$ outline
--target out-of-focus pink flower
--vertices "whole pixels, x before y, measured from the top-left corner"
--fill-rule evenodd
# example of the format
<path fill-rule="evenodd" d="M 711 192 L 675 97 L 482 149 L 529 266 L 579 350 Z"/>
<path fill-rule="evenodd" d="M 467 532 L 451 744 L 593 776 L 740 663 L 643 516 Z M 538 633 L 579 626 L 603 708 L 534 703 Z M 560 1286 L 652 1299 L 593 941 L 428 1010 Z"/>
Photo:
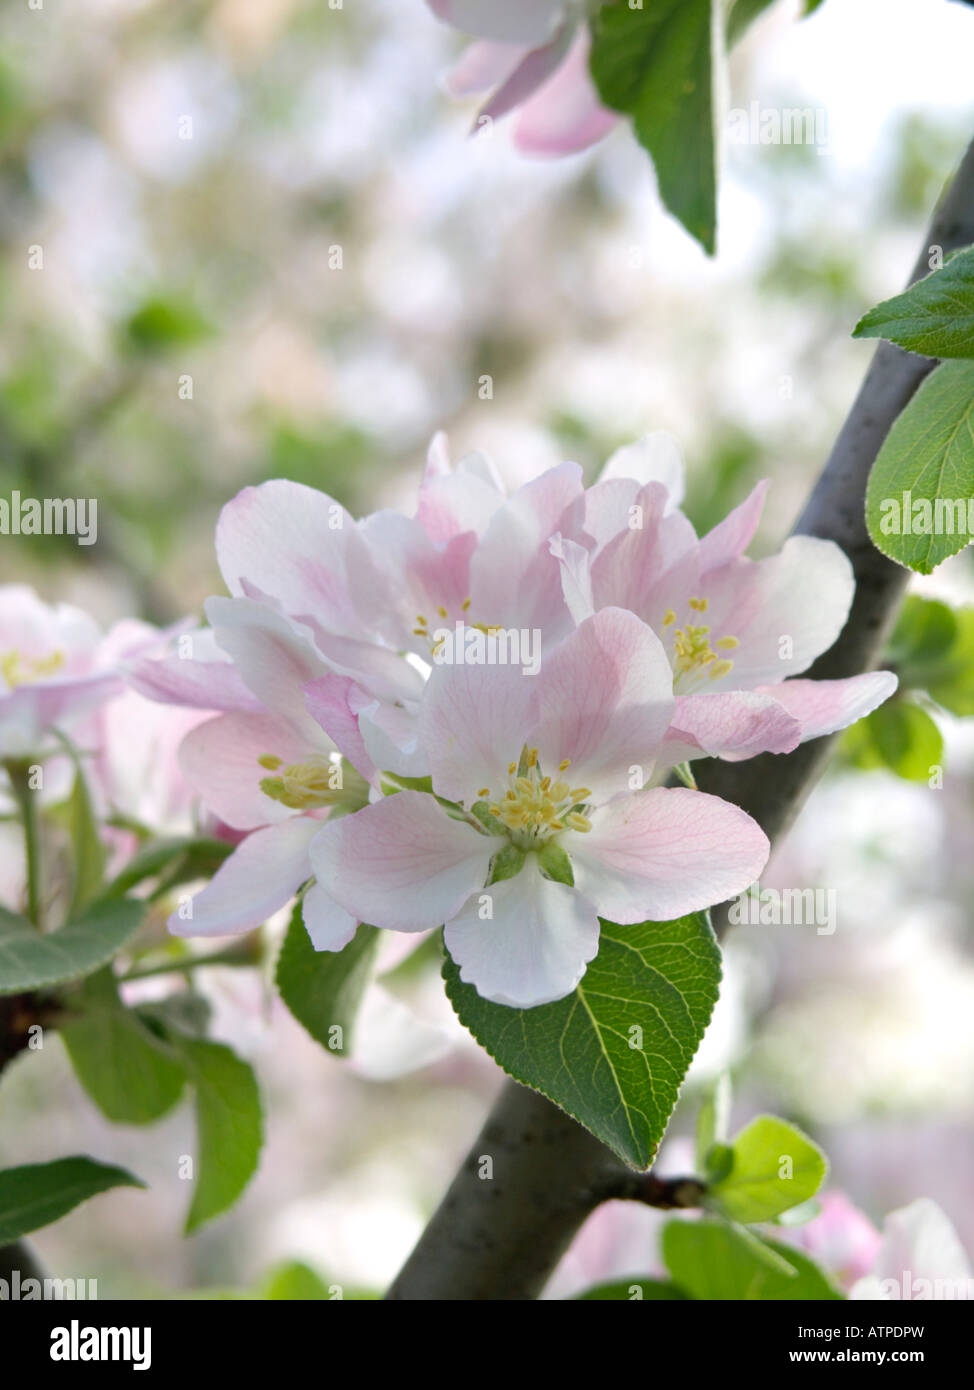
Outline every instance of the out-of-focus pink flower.
<path fill-rule="evenodd" d="M 936 1299 L 971 1299 L 974 1294 L 974 1270 L 947 1215 L 934 1201 L 923 1198 L 889 1214 L 884 1222 L 881 1242 L 868 1274 L 853 1285 L 849 1297 L 854 1300 L 894 1300 L 917 1301 Z"/>
<path fill-rule="evenodd" d="M 430 767 L 434 792 L 464 809 L 453 815 L 428 794 L 404 790 L 322 828 L 310 846 L 314 872 L 349 912 L 380 927 L 412 933 L 445 923 L 445 942 L 464 979 L 489 1000 L 526 1008 L 570 994 L 598 949 L 599 915 L 619 923 L 668 920 L 731 896 L 756 878 L 768 855 L 768 840 L 748 815 L 718 798 L 680 789 L 642 790 L 673 712 L 672 678 L 665 652 L 657 636 L 631 613 L 609 608 L 585 621 L 549 654 L 534 678 L 516 665 L 436 665 L 425 688 L 420 715 L 420 742 Z M 514 850 L 514 874 L 485 887 L 498 854 Z M 570 861 L 574 885 L 547 875 L 551 851 Z"/>
<path fill-rule="evenodd" d="M 106 638 L 92 618 L 70 605 L 46 605 L 29 586 L 16 584 L 0 587 L 0 759 L 24 758 L 46 750 L 52 729 L 70 732 L 82 717 L 124 689 L 119 660 L 125 648 L 109 634 Z"/>
<path fill-rule="evenodd" d="M 607 135 L 619 117 L 601 104 L 588 69 L 589 38 L 584 19 L 584 6 L 576 0 L 427 0 L 436 15 L 459 31 L 476 37 L 448 75 L 445 85 L 454 98 L 490 93 L 478 114 L 477 126 L 516 111 L 513 127 L 513 141 L 522 152 L 542 156 L 562 156 L 583 150 Z"/>
<path fill-rule="evenodd" d="M 817 1199 L 821 1210 L 813 1219 L 799 1226 L 774 1228 L 774 1238 L 802 1250 L 836 1276 L 846 1289 L 871 1269 L 881 1245 L 881 1236 L 868 1217 L 857 1208 L 843 1192 L 833 1190 L 820 1195 Z"/>

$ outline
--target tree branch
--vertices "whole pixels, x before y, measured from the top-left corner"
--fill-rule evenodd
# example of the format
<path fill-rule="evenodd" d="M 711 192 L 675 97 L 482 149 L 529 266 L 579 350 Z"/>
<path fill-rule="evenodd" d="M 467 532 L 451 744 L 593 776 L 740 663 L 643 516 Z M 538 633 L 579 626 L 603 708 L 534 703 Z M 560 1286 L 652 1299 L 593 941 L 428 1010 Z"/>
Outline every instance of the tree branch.
<path fill-rule="evenodd" d="M 540 1095 L 508 1081 L 447 1194 L 387 1296 L 394 1300 L 521 1300 L 536 1298 L 583 1221 L 600 1203 L 638 1179 L 584 1129 Z M 808 672 L 817 678 L 837 678 L 864 672 L 877 662 L 909 575 L 874 548 L 864 526 L 864 494 L 869 471 L 890 426 L 936 363 L 881 342 L 827 464 L 795 528 L 797 532 L 836 541 L 853 563 L 857 589 L 848 623 L 834 646 Z M 697 777 L 700 787 L 743 806 L 774 839 L 788 828 L 824 767 L 833 741 L 827 737 L 804 745 L 788 756 L 765 755 L 740 763 L 708 762 Z M 974 145 L 973 141 L 928 232 L 910 282 L 928 272 L 929 247 L 940 246 L 944 252 L 974 242 Z M 483 1155 L 493 1158 L 494 1178 L 480 1178 Z"/>

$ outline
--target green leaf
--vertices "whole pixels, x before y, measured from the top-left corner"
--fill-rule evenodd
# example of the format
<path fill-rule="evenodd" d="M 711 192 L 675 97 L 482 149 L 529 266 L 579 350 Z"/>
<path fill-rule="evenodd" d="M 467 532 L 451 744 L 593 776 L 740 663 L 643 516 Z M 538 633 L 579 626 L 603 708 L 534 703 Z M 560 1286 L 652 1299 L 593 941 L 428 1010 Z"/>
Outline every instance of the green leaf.
<path fill-rule="evenodd" d="M 79 759 L 72 754 L 75 767 L 75 776 L 68 807 L 75 876 L 70 916 L 76 916 L 98 893 L 103 881 L 106 859 L 106 852 L 94 812 L 86 779 Z"/>
<path fill-rule="evenodd" d="M 675 1283 L 693 1299 L 707 1301 L 825 1301 L 841 1299 L 841 1295 L 815 1263 L 791 1247 L 763 1239 L 739 1226 L 707 1218 L 699 1221 L 671 1220 L 663 1228 L 662 1246 L 664 1261 Z"/>
<path fill-rule="evenodd" d="M 0 995 L 44 988 L 83 977 L 106 965 L 137 931 L 143 919 L 145 905 L 131 898 L 113 902 L 100 902 L 89 909 L 83 916 L 51 933 L 42 935 L 28 925 L 24 929 L 12 928 L 0 935 Z"/>
<path fill-rule="evenodd" d="M 597 1285 L 574 1297 L 579 1301 L 598 1301 L 687 1300 L 687 1295 L 673 1283 L 653 1278 L 636 1277 Z"/>
<path fill-rule="evenodd" d="M 715 251 L 717 182 L 717 68 L 723 60 L 722 0 L 656 0 L 639 10 L 624 4 L 603 5 L 594 19 L 590 70 L 603 103 L 632 117 L 636 136 L 653 158 L 660 194 L 665 205 L 711 255 Z"/>
<path fill-rule="evenodd" d="M 261 1289 L 261 1296 L 267 1300 L 278 1301 L 327 1301 L 331 1299 L 331 1291 L 318 1274 L 308 1265 L 299 1261 L 288 1261 L 278 1266 L 269 1273 Z"/>
<path fill-rule="evenodd" d="M 926 688 L 930 679 L 936 679 L 958 636 L 958 620 L 953 610 L 944 602 L 909 595 L 904 602 L 887 649 L 886 660 L 897 668 L 901 688 Z"/>
<path fill-rule="evenodd" d="M 116 1187 L 125 1186 L 144 1188 L 145 1184 L 125 1169 L 100 1163 L 84 1156 L 75 1156 L 43 1164 L 25 1165 L 0 1171 L 0 1246 L 14 1241 L 29 1233 L 56 1221 L 89 1198 Z"/>
<path fill-rule="evenodd" d="M 448 995 L 462 1023 L 509 1075 L 547 1096 L 635 1168 L 648 1168 L 665 1130 L 685 1074 L 702 1037 L 716 1001 L 720 977 L 720 953 L 706 914 L 693 914 L 673 922 L 620 926 L 602 921 L 600 948 L 575 992 L 560 1001 L 524 1010 L 485 1001 L 472 986 L 462 983 L 455 963 L 447 956 L 443 970 Z"/>
<path fill-rule="evenodd" d="M 232 851 L 232 846 L 225 842 L 205 837 L 192 837 L 157 841 L 141 848 L 106 889 L 106 897 L 120 896 L 147 879 L 157 878 L 168 869 L 175 876 L 167 879 L 169 886 L 194 878 L 211 877 Z"/>
<path fill-rule="evenodd" d="M 706 1173 L 708 1165 L 708 1155 L 715 1144 L 723 1144 L 727 1137 L 731 1102 L 731 1083 L 727 1073 L 722 1073 L 709 1090 L 701 1106 L 697 1116 L 695 1153 L 698 1173 Z"/>
<path fill-rule="evenodd" d="M 194 345 L 209 336 L 212 331 L 211 325 L 190 301 L 174 296 L 157 296 L 146 300 L 129 318 L 125 327 L 132 344 L 143 352 L 151 354 Z"/>
<path fill-rule="evenodd" d="M 942 767 L 944 747 L 942 734 L 932 717 L 917 704 L 903 699 L 895 699 L 873 711 L 864 722 L 869 748 L 865 758 L 860 757 L 860 765 L 883 765 L 905 780 L 928 782 L 933 768 Z M 875 756 L 869 760 L 868 751 Z"/>
<path fill-rule="evenodd" d="M 939 667 L 927 685 L 927 692 L 937 703 L 959 717 L 974 715 L 974 607 L 966 607 L 955 611 L 957 631 L 954 641 Z"/>
<path fill-rule="evenodd" d="M 870 536 L 880 552 L 914 571 L 928 574 L 945 559 L 963 549 L 971 539 L 969 520 L 974 520 L 974 506 L 967 503 L 974 495 L 974 362 L 954 361 L 944 363 L 925 379 L 892 426 L 875 461 L 867 487 L 866 518 Z"/>
<path fill-rule="evenodd" d="M 968 247 L 954 254 L 938 269 L 912 285 L 903 293 L 881 303 L 864 315 L 855 328 L 852 337 L 887 339 L 912 352 L 935 358 L 974 358 L 974 247 Z"/>
<path fill-rule="evenodd" d="M 365 924 L 360 925 L 353 940 L 339 952 L 315 951 L 302 920 L 300 901 L 294 911 L 277 963 L 276 980 L 282 998 L 292 1013 L 317 1042 L 338 1057 L 347 1057 L 351 1054 L 355 1019 L 366 987 L 371 977 L 379 936 L 377 929 Z"/>
<path fill-rule="evenodd" d="M 187 1078 L 185 1067 L 177 1055 L 131 1010 L 122 1005 L 111 970 L 104 970 L 86 980 L 79 1003 L 83 1014 L 78 1020 L 62 1026 L 59 1030 L 79 1081 L 105 1116 L 114 1123 L 149 1124 L 168 1112 L 179 1100 Z"/>
<path fill-rule="evenodd" d="M 224 1044 L 173 1036 L 171 1040 L 183 1057 L 196 1091 L 198 1158 L 194 1194 L 187 1220 L 187 1235 L 228 1209 L 236 1202 L 257 1169 L 263 1134 L 262 1112 L 259 1093 L 253 1069 Z"/>
<path fill-rule="evenodd" d="M 728 50 L 739 41 L 750 26 L 776 0 L 733 0 L 727 19 L 727 44 Z"/>
<path fill-rule="evenodd" d="M 722 1213 L 734 1221 L 749 1223 L 768 1221 L 813 1197 L 823 1182 L 827 1171 L 827 1162 L 821 1150 L 796 1127 L 776 1117 L 765 1115 L 756 1118 L 731 1140 L 732 1162 L 728 1172 L 709 1186 L 708 1201 L 716 1203 Z"/>

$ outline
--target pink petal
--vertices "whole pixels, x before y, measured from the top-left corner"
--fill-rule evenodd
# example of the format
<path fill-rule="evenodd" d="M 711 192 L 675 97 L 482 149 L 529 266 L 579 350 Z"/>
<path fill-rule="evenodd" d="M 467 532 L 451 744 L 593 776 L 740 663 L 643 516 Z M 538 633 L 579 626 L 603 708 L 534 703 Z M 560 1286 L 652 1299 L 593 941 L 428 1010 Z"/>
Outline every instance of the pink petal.
<path fill-rule="evenodd" d="M 346 573 L 346 552 L 356 544 L 356 523 L 340 505 L 323 492 L 283 479 L 243 489 L 221 512 L 216 529 L 217 558 L 222 574 L 231 594 L 245 594 L 245 581 L 277 600 L 286 614 L 297 615 L 311 611 L 326 628 L 345 633 L 356 633 L 360 627 L 348 589 Z"/>
<path fill-rule="evenodd" d="M 323 825 L 312 846 L 311 859 L 316 875 L 345 910 L 378 927 L 410 932 L 430 929 L 452 918 L 471 894 L 484 884 L 491 859 L 503 840 L 481 835 L 468 824 L 451 819 L 432 797 L 419 792 L 405 791 L 393 794 L 356 813 Z"/>
<path fill-rule="evenodd" d="M 618 121 L 619 115 L 602 106 L 588 70 L 588 33 L 583 29 L 571 52 L 556 72 L 523 106 L 514 131 L 514 144 L 525 153 L 540 156 L 559 156 L 581 151 L 602 139 Z"/>
<path fill-rule="evenodd" d="M 518 761 L 523 745 L 536 724 L 538 677 L 528 675 L 517 665 L 434 665 L 420 709 L 419 734 L 437 792 L 451 800 L 475 801 L 479 790 L 489 787 L 496 798 L 508 784 L 508 764 Z"/>
<path fill-rule="evenodd" d="M 337 904 L 322 884 L 315 882 L 304 896 L 302 907 L 303 921 L 315 950 L 335 952 L 344 948 L 354 937 L 359 924 L 358 918 L 348 912 Z"/>
<path fill-rule="evenodd" d="M 685 489 L 685 478 L 682 457 L 677 441 L 666 431 L 655 431 L 644 436 L 636 442 L 617 449 L 606 462 L 599 477 L 599 483 L 617 479 L 634 479 L 642 488 L 651 482 L 661 483 L 666 489 L 669 501 L 667 511 L 681 504 Z"/>
<path fill-rule="evenodd" d="M 610 540 L 592 562 L 592 584 L 596 609 L 611 605 L 630 609 L 658 630 L 674 589 L 693 588 L 698 571 L 696 534 L 686 517 L 679 511 L 668 513 L 669 495 L 662 483 L 651 481 L 638 490 L 632 505 L 632 519 Z"/>
<path fill-rule="evenodd" d="M 560 28 L 550 42 L 541 47 L 529 50 L 517 66 L 482 108 L 478 116 L 477 127 L 484 116 L 493 121 L 499 119 L 513 109 L 524 104 L 533 93 L 545 83 L 563 60 L 573 38 L 574 24 L 568 23 Z"/>
<path fill-rule="evenodd" d="M 538 677 L 538 732 L 533 736 L 544 772 L 555 777 L 561 760 L 570 759 L 572 767 L 563 775 L 575 787 L 589 787 L 596 800 L 604 800 L 632 788 L 635 769 L 639 769 L 641 787 L 649 778 L 655 756 L 673 714 L 672 673 L 664 648 L 655 633 L 630 612 L 610 607 L 587 619 L 549 654 Z"/>
<path fill-rule="evenodd" d="M 534 629 L 541 633 L 545 646 L 555 641 L 571 624 L 562 596 L 559 564 L 550 554 L 547 543 L 556 532 L 570 533 L 573 513 L 584 493 L 581 467 L 571 462 L 552 468 L 522 487 L 496 511 L 470 563 L 472 605 L 470 620 L 491 626 Z"/>
<path fill-rule="evenodd" d="M 261 710 L 262 703 L 247 686 L 230 660 L 199 661 L 168 656 L 157 660 L 144 659 L 136 662 L 127 674 L 128 683 L 146 698 L 164 703 L 206 710 Z"/>
<path fill-rule="evenodd" d="M 470 44 L 446 75 L 444 85 L 448 94 L 456 100 L 487 91 L 506 80 L 530 50 L 524 46 L 485 40 L 479 40 Z"/>
<path fill-rule="evenodd" d="M 759 523 L 768 487 L 768 480 L 763 480 L 755 486 L 749 497 L 700 540 L 700 568 L 702 576 L 741 556 L 748 546 Z"/>
<path fill-rule="evenodd" d="M 307 849 L 315 833 L 321 829 L 321 822 L 307 817 L 295 817 L 279 824 L 256 830 L 238 845 L 207 886 L 191 900 L 192 918 L 184 919 L 177 910 L 168 920 L 169 931 L 178 936 L 211 936 L 243 933 L 259 925 L 287 903 L 311 872 Z"/>
<path fill-rule="evenodd" d="M 776 696 L 780 686 L 760 692 L 736 691 L 678 697 L 671 727 L 667 732 L 667 742 L 682 743 L 690 750 L 688 758 L 703 755 L 749 757 L 762 752 L 783 753 L 792 751 L 801 740 L 801 724 Z M 673 758 L 672 750 L 667 750 L 667 763 Z M 672 760 L 685 761 L 678 756 Z"/>
<path fill-rule="evenodd" d="M 294 811 L 269 797 L 260 788 L 260 781 L 272 775 L 257 759 L 268 754 L 278 755 L 287 764 L 307 758 L 309 750 L 288 721 L 269 714 L 236 712 L 220 715 L 197 726 L 183 739 L 178 756 L 179 766 L 187 780 L 210 810 L 232 828 L 248 830 L 293 817 Z"/>
<path fill-rule="evenodd" d="M 576 887 L 595 904 L 600 916 L 625 925 L 645 920 L 666 921 L 729 899 L 758 879 L 771 849 L 763 831 L 743 810 L 714 796 L 685 789 L 658 788 L 628 797 L 620 797 L 592 813 L 592 832 L 572 837 L 570 848 Z"/>
<path fill-rule="evenodd" d="M 328 671 L 308 635 L 272 609 L 251 599 L 214 597 L 206 601 L 205 609 L 217 642 L 230 656 L 243 679 L 271 713 L 287 718 L 311 747 L 328 747 L 319 727 L 307 711 L 304 699 L 304 686 Z"/>
<path fill-rule="evenodd" d="M 742 558 L 724 566 L 699 582 L 698 592 L 709 600 L 705 619 L 711 630 L 711 642 L 728 635 L 737 637 L 740 645 L 732 652 L 733 670 L 722 680 L 722 688 L 761 688 L 807 669 L 814 659 L 832 646 L 845 624 L 855 588 L 851 564 L 840 548 L 832 542 L 797 535 L 787 540 L 779 554 L 758 562 Z M 686 594 L 676 611 L 681 622 L 687 617 Z"/>
<path fill-rule="evenodd" d="M 361 708 L 361 692 L 350 677 L 328 674 L 311 681 L 305 688 L 305 701 L 309 712 L 341 753 L 356 770 L 371 783 L 376 778 L 377 771 L 366 749 L 359 724 L 359 712 Z"/>
<path fill-rule="evenodd" d="M 790 680 L 774 685 L 759 688 L 755 693 L 768 695 L 785 708 L 800 725 L 802 742 L 833 733 L 850 725 L 874 710 L 894 693 L 899 680 L 893 672 L 876 671 L 844 679 L 824 681 L 801 679 Z"/>
<path fill-rule="evenodd" d="M 573 991 L 599 947 L 599 920 L 593 905 L 572 887 L 543 878 L 534 855 L 529 855 L 519 874 L 476 893 L 446 926 L 444 938 L 449 953 L 460 969 L 460 977 L 487 1000 L 517 1008 L 528 1008 L 561 998 Z M 481 920 L 486 900 L 492 909 L 492 918 Z"/>

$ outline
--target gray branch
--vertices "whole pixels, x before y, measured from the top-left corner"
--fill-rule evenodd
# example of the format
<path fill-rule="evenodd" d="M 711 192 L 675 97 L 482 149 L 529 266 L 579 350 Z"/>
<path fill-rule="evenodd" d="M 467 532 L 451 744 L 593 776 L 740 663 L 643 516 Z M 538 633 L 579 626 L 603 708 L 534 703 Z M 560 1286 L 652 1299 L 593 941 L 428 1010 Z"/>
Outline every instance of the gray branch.
<path fill-rule="evenodd" d="M 393 1300 L 524 1300 L 536 1298 L 583 1221 L 604 1199 L 631 1194 L 632 1173 L 588 1132 L 538 1094 L 507 1081 L 477 1140 L 387 1297 Z M 843 678 L 876 665 L 910 574 L 872 547 L 864 523 L 864 494 L 869 471 L 890 426 L 936 363 L 881 343 L 828 462 L 794 530 L 833 541 L 841 546 L 853 564 L 857 587 L 853 608 L 841 637 L 807 674 L 819 678 Z M 743 763 L 708 762 L 699 774 L 698 785 L 745 808 L 774 840 L 787 830 L 825 765 L 833 740 L 823 737 L 786 756 L 763 755 Z M 974 141 L 927 233 L 911 282 L 928 272 L 929 247 L 940 246 L 944 252 L 974 242 Z M 481 1177 L 481 1156 L 493 1158 L 493 1177 Z"/>

